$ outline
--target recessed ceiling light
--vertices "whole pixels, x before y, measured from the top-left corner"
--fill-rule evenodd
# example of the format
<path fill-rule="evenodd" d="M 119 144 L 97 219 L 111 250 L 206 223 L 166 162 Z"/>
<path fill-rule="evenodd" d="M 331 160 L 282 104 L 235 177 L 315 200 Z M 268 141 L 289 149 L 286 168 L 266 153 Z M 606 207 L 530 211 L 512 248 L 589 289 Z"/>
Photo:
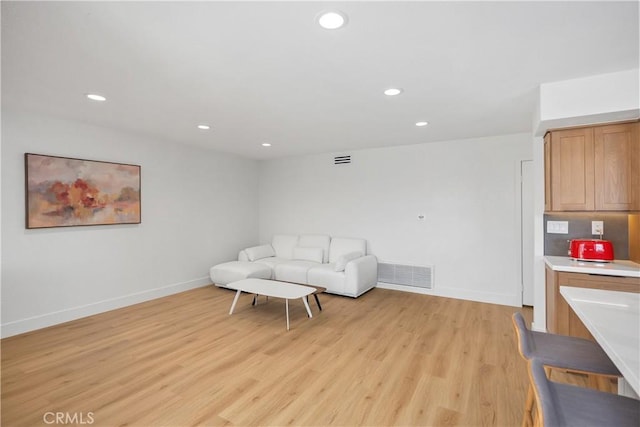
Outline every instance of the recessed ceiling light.
<path fill-rule="evenodd" d="M 203 130 L 209 130 L 210 128 L 210 126 L 205 124 L 204 124 L 197 125 L 197 128 Z"/>
<path fill-rule="evenodd" d="M 262 143 L 261 145 L 264 147 L 271 147 L 271 144 L 269 143 Z"/>
<path fill-rule="evenodd" d="M 91 100 L 96 101 L 106 101 L 106 99 L 104 96 L 96 94 L 86 94 L 86 97 Z"/>
<path fill-rule="evenodd" d="M 385 95 L 390 96 L 395 96 L 401 94 L 403 91 L 403 89 L 399 88 L 390 88 L 384 91 L 384 93 Z"/>
<path fill-rule="evenodd" d="M 415 125 L 419 127 L 427 126 L 428 124 L 428 122 L 424 121 L 418 121 L 420 122 L 416 122 Z"/>
<path fill-rule="evenodd" d="M 339 11 L 328 11 L 320 14 L 317 20 L 320 26 L 326 29 L 332 30 L 342 28 L 347 22 L 347 16 L 343 13 Z"/>

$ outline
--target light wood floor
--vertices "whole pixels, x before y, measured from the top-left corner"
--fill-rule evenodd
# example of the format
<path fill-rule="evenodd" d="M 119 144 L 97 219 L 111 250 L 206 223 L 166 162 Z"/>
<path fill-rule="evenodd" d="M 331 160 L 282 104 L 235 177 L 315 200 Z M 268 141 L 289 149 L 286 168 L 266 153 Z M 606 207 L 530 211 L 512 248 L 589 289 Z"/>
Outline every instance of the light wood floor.
<path fill-rule="evenodd" d="M 376 289 L 357 299 L 321 294 L 324 311 L 319 312 L 312 298 L 310 304 L 315 317 L 308 319 L 301 301 L 290 301 L 291 330 L 286 332 L 283 300 L 273 299 L 252 308 L 250 295 L 243 294 L 233 315 L 227 314 L 235 292 L 210 286 L 2 340 L 2 426 L 42 426 L 45 412 L 91 414 L 93 425 L 118 426 L 262 425 L 419 426 L 514 426 L 520 423 L 528 383 L 525 363 L 517 354 L 510 317 L 516 308 Z M 525 309 L 526 318 L 531 319 L 531 309 Z"/>

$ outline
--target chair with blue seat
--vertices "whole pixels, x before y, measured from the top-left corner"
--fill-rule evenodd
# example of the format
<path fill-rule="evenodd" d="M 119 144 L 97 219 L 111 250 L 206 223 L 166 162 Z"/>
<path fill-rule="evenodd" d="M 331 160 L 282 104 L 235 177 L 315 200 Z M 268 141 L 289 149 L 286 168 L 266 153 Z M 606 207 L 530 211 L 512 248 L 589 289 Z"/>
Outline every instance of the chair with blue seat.
<path fill-rule="evenodd" d="M 537 409 L 536 427 L 562 427 L 566 426 L 585 427 L 601 427 L 605 426 L 628 427 L 638 427 L 640 423 L 640 401 L 627 397 L 573 385 L 557 383 L 548 379 L 543 361 L 533 357 L 529 362 L 529 371 L 530 381 L 533 387 Z"/>
<path fill-rule="evenodd" d="M 621 374 L 602 348 L 595 342 L 580 338 L 533 331 L 528 328 L 524 318 L 520 312 L 515 312 L 512 317 L 513 324 L 517 337 L 518 349 L 521 356 L 528 361 L 535 357 L 544 366 L 548 375 L 551 369 L 558 369 L 575 373 L 585 374 L 589 377 L 590 385 L 597 386 L 598 377 L 607 379 L 620 378 Z M 533 425 L 533 417 L 534 395 L 532 385 L 530 383 L 523 418 L 523 426 Z"/>

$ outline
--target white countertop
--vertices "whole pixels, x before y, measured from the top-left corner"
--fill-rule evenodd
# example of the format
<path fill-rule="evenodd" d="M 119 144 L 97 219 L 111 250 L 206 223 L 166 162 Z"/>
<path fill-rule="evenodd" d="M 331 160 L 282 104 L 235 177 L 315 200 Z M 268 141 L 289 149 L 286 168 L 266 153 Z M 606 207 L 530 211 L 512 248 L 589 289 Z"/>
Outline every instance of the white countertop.
<path fill-rule="evenodd" d="M 632 293 L 560 286 L 560 293 L 614 363 L 637 394 L 640 394 L 640 294 Z"/>
<path fill-rule="evenodd" d="M 545 256 L 544 259 L 547 266 L 555 271 L 592 274 L 628 277 L 640 277 L 640 264 L 625 260 L 615 260 L 614 262 L 604 263 L 600 262 L 578 261 L 572 259 L 568 257 L 558 256 Z"/>

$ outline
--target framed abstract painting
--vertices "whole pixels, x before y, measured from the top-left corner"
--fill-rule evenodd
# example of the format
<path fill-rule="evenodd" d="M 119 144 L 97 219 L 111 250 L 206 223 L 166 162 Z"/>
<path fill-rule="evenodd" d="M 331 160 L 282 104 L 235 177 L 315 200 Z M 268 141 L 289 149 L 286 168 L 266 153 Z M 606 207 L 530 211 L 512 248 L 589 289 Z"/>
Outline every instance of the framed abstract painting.
<path fill-rule="evenodd" d="M 57 227 L 124 224 L 141 224 L 141 166 L 135 165 L 25 153 L 26 209 L 26 229 Z"/>

